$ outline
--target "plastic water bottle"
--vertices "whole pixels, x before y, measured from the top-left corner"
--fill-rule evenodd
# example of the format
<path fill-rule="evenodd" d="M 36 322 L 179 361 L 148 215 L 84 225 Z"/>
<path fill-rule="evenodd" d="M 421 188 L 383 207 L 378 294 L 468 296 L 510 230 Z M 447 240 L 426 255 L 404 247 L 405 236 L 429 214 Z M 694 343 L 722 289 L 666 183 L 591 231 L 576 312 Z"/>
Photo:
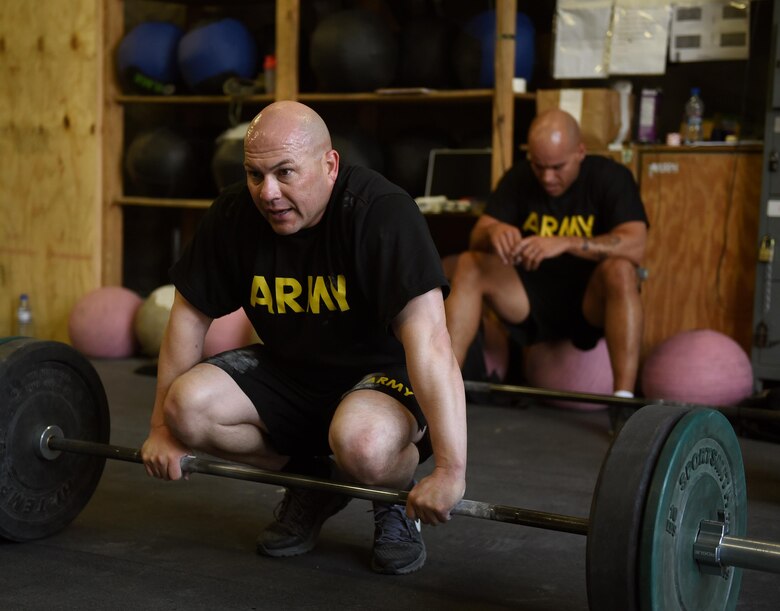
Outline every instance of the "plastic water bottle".
<path fill-rule="evenodd" d="M 16 336 L 32 337 L 34 336 L 33 327 L 33 317 L 28 295 L 21 293 L 17 310 L 16 325 Z"/>
<path fill-rule="evenodd" d="M 686 144 L 692 144 L 703 139 L 702 132 L 702 118 L 704 111 L 704 104 L 700 96 L 700 88 L 691 88 L 691 96 L 687 101 L 685 105 L 685 115 L 686 121 L 684 139 Z"/>

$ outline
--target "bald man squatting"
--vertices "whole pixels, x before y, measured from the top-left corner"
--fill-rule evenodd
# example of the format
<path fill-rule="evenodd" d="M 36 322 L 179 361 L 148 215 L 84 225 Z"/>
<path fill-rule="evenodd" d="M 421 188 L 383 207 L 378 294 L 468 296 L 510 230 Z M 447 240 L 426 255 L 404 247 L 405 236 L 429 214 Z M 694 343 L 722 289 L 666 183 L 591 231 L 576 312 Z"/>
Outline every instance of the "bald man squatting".
<path fill-rule="evenodd" d="M 171 273 L 177 292 L 160 351 L 156 393 L 149 433 L 141 452 L 148 475 L 168 480 L 182 479 L 181 457 L 196 451 L 266 469 L 332 478 L 382 487 L 411 489 L 405 505 L 375 502 L 371 568 L 381 574 L 401 575 L 421 569 L 427 556 L 419 524 L 444 524 L 464 492 L 467 442 L 463 383 L 446 328 L 443 301 L 449 287 L 424 219 L 410 195 L 367 167 L 342 165 L 325 123 L 313 109 L 291 100 L 269 104 L 251 122 L 244 141 L 245 180 L 226 188 L 210 208 Z M 275 519 L 257 538 L 257 552 L 270 557 L 296 556 L 314 549 L 323 522 L 344 508 L 350 498 L 337 493 L 289 486 L 275 513 Z M 262 342 L 203 359 L 203 342 L 212 320 L 243 307 Z M 416 468 L 431 456 L 436 461 L 431 472 L 415 481 Z"/>

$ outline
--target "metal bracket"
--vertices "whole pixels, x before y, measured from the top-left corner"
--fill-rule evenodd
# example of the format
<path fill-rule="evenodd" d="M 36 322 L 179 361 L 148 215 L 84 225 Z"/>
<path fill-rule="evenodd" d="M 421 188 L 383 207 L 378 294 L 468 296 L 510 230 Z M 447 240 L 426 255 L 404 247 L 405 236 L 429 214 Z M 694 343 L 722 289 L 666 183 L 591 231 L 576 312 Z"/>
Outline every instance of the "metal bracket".
<path fill-rule="evenodd" d="M 720 550 L 724 537 L 728 534 L 729 526 L 728 514 L 719 511 L 718 520 L 702 520 L 693 547 L 693 554 L 701 572 L 720 576 L 724 579 L 729 579 L 731 567 L 721 564 Z"/>

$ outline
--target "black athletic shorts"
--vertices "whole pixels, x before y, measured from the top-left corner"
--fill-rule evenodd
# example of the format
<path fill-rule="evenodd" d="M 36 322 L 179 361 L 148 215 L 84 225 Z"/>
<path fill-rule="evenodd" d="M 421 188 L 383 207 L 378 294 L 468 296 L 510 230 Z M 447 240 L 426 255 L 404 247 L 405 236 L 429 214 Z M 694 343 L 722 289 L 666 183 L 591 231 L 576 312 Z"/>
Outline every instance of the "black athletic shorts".
<path fill-rule="evenodd" d="M 520 266 L 516 268 L 528 296 L 530 307 L 529 317 L 518 325 L 508 325 L 511 337 L 523 345 L 527 345 L 538 342 L 562 339 L 570 339 L 575 346 L 581 350 L 588 350 L 593 348 L 604 334 L 603 328 L 592 326 L 583 315 L 583 297 L 589 280 L 595 266 L 578 266 L 574 268 L 580 267 L 579 272 L 556 276 L 548 275 L 526 270 Z"/>
<path fill-rule="evenodd" d="M 373 389 L 395 398 L 410 411 L 425 434 L 417 444 L 421 463 L 428 459 L 432 453 L 427 423 L 413 393 L 409 392 L 410 384 L 405 367 L 388 368 L 381 372 L 369 373 L 351 387 L 347 384 L 337 388 L 303 383 L 279 367 L 264 353 L 260 344 L 221 353 L 203 360 L 227 372 L 253 403 L 269 432 L 269 441 L 280 454 L 287 456 L 325 456 L 332 453 L 328 440 L 328 432 L 332 418 L 343 397 L 357 389 Z"/>

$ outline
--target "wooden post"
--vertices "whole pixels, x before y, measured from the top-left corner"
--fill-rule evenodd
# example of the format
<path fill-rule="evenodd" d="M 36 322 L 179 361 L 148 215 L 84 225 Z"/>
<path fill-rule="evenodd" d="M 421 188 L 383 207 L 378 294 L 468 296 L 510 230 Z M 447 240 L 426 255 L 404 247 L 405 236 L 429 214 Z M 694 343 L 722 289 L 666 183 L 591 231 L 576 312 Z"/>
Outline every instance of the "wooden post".
<path fill-rule="evenodd" d="M 299 46 L 300 14 L 300 0 L 277 0 L 276 17 L 276 58 L 277 62 L 275 100 L 296 100 L 299 93 Z"/>
<path fill-rule="evenodd" d="M 106 0 L 101 2 L 103 27 L 98 45 L 102 77 L 99 81 L 99 93 L 102 99 L 101 126 L 102 152 L 102 183 L 101 187 L 102 205 L 102 251 L 101 282 L 103 286 L 122 285 L 123 235 L 123 211 L 117 200 L 123 194 L 122 181 L 123 135 L 124 131 L 123 106 L 116 101 L 119 94 L 113 59 L 115 50 L 124 35 L 124 2 L 120 0 Z"/>
<path fill-rule="evenodd" d="M 498 0 L 496 5 L 495 83 L 492 128 L 492 151 L 491 184 L 494 187 L 513 162 L 514 95 L 512 81 L 515 71 L 515 45 L 517 0 Z"/>

